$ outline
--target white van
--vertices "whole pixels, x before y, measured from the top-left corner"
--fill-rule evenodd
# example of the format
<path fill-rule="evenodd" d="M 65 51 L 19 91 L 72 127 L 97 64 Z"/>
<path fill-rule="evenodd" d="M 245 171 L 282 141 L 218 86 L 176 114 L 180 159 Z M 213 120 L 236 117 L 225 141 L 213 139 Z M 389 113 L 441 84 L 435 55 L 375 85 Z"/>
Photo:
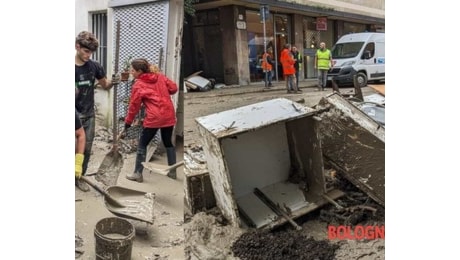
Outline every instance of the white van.
<path fill-rule="evenodd" d="M 328 80 L 334 79 L 339 86 L 344 85 L 353 84 L 353 79 L 354 75 L 357 75 L 357 82 L 360 87 L 366 86 L 368 81 L 379 81 L 385 79 L 385 33 L 354 33 L 342 36 L 331 49 L 333 61 L 333 66 L 328 73 Z"/>

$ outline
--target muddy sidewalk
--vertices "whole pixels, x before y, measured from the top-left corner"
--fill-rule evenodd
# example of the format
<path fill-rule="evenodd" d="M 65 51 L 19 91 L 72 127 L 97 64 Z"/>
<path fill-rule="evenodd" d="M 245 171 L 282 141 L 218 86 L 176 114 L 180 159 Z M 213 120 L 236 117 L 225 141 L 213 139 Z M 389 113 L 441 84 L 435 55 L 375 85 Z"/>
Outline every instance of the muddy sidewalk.
<path fill-rule="evenodd" d="M 134 220 L 129 220 L 136 229 L 136 235 L 133 242 L 131 259 L 136 260 L 171 259 L 184 259 L 183 212 L 183 166 L 177 169 L 178 176 L 176 180 L 144 170 L 144 183 L 131 182 L 125 178 L 126 174 L 134 169 L 135 153 L 123 154 L 124 165 L 116 181 L 117 186 L 143 191 L 155 194 L 154 211 L 154 221 L 153 225 Z M 95 240 L 94 231 L 96 223 L 100 220 L 107 217 L 115 217 L 105 208 L 103 196 L 93 189 L 85 193 L 75 187 L 75 231 L 76 249 L 84 253 L 82 254 L 75 253 L 77 259 L 95 259 Z M 111 146 L 104 137 L 104 129 L 97 127 L 96 137 L 93 146 L 91 159 L 89 163 L 88 173 L 96 172 L 105 155 L 109 152 Z M 167 165 L 166 155 L 154 155 L 154 162 Z M 178 140 L 176 146 L 177 158 L 182 158 L 182 142 Z"/>

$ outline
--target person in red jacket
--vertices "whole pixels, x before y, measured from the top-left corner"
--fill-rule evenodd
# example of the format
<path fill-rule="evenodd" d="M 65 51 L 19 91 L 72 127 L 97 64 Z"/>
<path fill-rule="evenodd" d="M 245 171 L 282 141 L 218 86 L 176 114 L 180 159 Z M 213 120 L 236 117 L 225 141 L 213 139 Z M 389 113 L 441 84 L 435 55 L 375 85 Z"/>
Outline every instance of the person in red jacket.
<path fill-rule="evenodd" d="M 130 72 L 135 79 L 132 89 L 128 111 L 125 120 L 125 131 L 130 127 L 135 117 L 140 110 L 142 103 L 145 107 L 145 117 L 143 123 L 143 129 L 139 140 L 136 157 L 135 168 L 133 174 L 127 174 L 126 178 L 133 181 L 142 182 L 143 180 L 142 172 L 144 167 L 141 163 L 146 161 L 147 146 L 154 137 L 160 128 L 161 138 L 167 153 L 168 165 L 172 165 L 176 163 L 176 157 L 175 148 L 172 143 L 173 128 L 176 123 L 176 118 L 174 106 L 170 96 L 174 94 L 178 91 L 177 84 L 159 72 L 145 59 L 134 59 L 131 63 Z M 176 175 L 175 171 L 170 171 L 168 177 L 176 180 Z"/>
<path fill-rule="evenodd" d="M 286 80 L 286 83 L 287 93 L 293 93 L 291 92 L 299 93 L 296 91 L 300 91 L 294 86 L 295 74 L 295 66 L 294 68 L 295 61 L 291 52 L 291 44 L 287 43 L 284 47 L 283 51 L 281 52 L 280 59 L 283 69 L 283 74 Z"/>

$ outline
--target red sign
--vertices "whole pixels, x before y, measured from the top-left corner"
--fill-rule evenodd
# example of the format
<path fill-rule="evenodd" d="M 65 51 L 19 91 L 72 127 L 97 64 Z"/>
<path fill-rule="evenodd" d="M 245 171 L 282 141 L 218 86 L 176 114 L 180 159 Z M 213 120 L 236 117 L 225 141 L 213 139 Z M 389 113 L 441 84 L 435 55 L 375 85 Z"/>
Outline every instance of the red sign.
<path fill-rule="evenodd" d="M 327 31 L 327 18 L 325 17 L 317 17 L 316 22 L 316 30 L 319 31 Z"/>

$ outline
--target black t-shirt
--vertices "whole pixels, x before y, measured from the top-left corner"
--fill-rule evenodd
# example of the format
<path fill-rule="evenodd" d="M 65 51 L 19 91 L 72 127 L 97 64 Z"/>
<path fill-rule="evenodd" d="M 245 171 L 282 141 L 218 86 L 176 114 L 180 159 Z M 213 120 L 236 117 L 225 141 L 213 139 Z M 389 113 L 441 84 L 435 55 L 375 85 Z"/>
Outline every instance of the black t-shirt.
<path fill-rule="evenodd" d="M 77 130 L 81 128 L 82 126 L 80 119 L 78 115 L 77 111 L 75 111 L 75 130 Z"/>
<path fill-rule="evenodd" d="M 296 71 L 299 71 L 299 63 L 302 63 L 302 61 L 301 57 L 298 56 L 300 56 L 298 51 L 294 52 L 291 51 L 292 55 L 293 54 L 295 61 L 294 67 Z"/>
<path fill-rule="evenodd" d="M 90 60 L 83 65 L 79 66 L 75 65 L 75 86 L 77 89 L 77 91 L 75 103 L 76 109 L 82 117 L 90 117 L 94 116 L 94 85 L 95 81 L 103 78 L 106 76 L 103 67 L 99 63 L 95 61 Z"/>

